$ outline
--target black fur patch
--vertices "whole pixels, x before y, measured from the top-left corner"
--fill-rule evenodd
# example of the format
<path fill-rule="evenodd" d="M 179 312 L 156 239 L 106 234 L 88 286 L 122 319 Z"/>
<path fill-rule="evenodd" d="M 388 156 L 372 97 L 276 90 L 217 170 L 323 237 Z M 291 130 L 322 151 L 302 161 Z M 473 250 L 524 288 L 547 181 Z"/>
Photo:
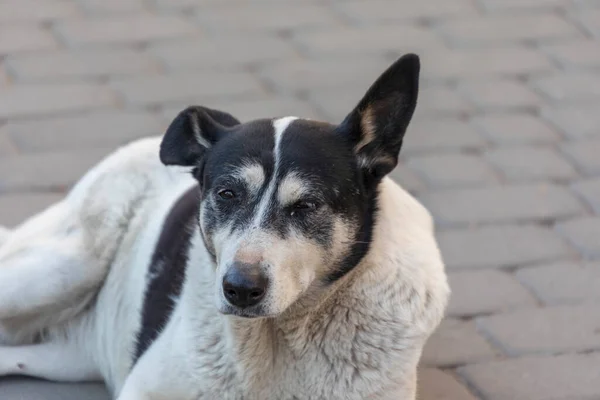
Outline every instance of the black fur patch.
<path fill-rule="evenodd" d="M 173 311 L 174 301 L 180 295 L 185 277 L 191 238 L 194 226 L 198 223 L 198 209 L 200 198 L 198 187 L 193 187 L 180 197 L 172 208 L 164 222 L 161 233 L 148 269 L 148 282 L 143 305 L 141 326 L 138 333 L 134 357 L 134 363 L 140 358 L 158 336 L 168 321 Z"/>

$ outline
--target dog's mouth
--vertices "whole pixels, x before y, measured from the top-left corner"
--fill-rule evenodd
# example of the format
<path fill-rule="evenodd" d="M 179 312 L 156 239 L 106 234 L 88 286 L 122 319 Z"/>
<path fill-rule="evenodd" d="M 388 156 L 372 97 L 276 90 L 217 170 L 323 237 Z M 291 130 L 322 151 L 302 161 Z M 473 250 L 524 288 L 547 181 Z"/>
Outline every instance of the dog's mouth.
<path fill-rule="evenodd" d="M 229 315 L 248 319 L 265 318 L 273 317 L 276 316 L 265 311 L 264 308 L 259 305 L 243 309 L 226 304 L 219 308 L 219 312 L 224 315 Z"/>

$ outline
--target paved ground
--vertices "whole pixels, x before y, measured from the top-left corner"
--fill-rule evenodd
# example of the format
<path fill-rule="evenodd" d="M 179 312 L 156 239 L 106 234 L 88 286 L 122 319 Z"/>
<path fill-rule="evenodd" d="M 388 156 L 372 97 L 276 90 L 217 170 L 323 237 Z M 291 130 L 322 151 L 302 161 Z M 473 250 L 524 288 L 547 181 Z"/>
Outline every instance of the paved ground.
<path fill-rule="evenodd" d="M 61 197 L 67 187 L 91 165 L 119 144 L 140 136 L 161 133 L 175 113 L 192 102 L 225 109 L 242 118 L 291 114 L 339 121 L 383 69 L 399 54 L 413 50 L 421 55 L 423 66 L 421 100 L 395 177 L 429 207 L 438 222 L 439 236 L 454 293 L 446 319 L 423 353 L 422 400 L 499 400 L 600 399 L 600 262 L 600 215 L 600 0 L 370 0 L 324 1 L 113 0 L 0 0 L 0 223 L 11 225 Z M 66 398 L 53 386 L 37 387 L 46 395 L 33 398 Z M 3 380 L 0 390 L 18 397 L 23 387 Z M 101 398 L 91 391 L 88 398 Z"/>

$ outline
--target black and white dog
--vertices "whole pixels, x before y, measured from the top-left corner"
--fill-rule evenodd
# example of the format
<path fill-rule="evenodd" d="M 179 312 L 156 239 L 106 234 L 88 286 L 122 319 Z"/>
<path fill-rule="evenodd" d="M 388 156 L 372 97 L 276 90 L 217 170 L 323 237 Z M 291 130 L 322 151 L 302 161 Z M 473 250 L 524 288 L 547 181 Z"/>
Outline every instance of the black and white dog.
<path fill-rule="evenodd" d="M 417 365 L 425 342 L 441 321 L 449 294 L 444 267 L 434 236 L 432 219 L 424 207 L 386 176 L 396 166 L 404 135 L 417 104 L 420 58 L 409 53 L 394 63 L 372 86 L 354 110 L 338 125 L 290 117 L 240 122 L 228 113 L 198 106 L 187 108 L 176 117 L 164 136 L 136 141 L 113 153 L 88 172 L 63 200 L 4 235 L 0 248 L 0 375 L 19 374 L 59 381 L 103 380 L 118 400 L 267 399 L 415 399 Z"/>

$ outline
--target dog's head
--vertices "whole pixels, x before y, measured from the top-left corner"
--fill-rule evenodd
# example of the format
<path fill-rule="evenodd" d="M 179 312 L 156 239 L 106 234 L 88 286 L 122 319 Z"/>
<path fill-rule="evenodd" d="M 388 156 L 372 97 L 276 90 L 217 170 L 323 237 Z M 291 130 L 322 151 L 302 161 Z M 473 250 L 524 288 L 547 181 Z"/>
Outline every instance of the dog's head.
<path fill-rule="evenodd" d="M 368 251 L 376 209 L 378 183 L 396 166 L 404 134 L 416 107 L 420 65 L 417 55 L 409 54 L 399 59 L 381 75 L 358 104 L 339 125 L 291 117 L 258 120 L 242 123 L 228 113 L 197 106 L 182 111 L 170 125 L 161 143 L 160 158 L 165 165 L 191 166 L 201 189 L 199 223 L 203 239 L 217 266 L 216 299 L 219 310 L 224 313 L 248 317 L 273 316 L 280 314 L 301 297 L 315 294 L 350 271 Z"/>

